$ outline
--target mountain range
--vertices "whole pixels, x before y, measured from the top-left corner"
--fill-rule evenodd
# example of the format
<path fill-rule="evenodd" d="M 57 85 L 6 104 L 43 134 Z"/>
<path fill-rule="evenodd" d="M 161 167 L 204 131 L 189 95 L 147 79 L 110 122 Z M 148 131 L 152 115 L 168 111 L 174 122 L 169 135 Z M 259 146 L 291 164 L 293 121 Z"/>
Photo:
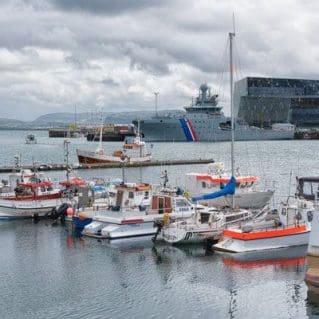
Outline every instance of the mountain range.
<path fill-rule="evenodd" d="M 38 129 L 61 128 L 67 127 L 76 123 L 77 126 L 89 126 L 101 124 L 101 114 L 105 123 L 120 123 L 127 124 L 137 119 L 149 119 L 156 114 L 152 111 L 132 111 L 130 112 L 105 112 L 97 114 L 98 113 L 88 113 L 88 112 L 73 114 L 75 113 L 55 113 L 45 114 L 32 121 L 24 121 L 4 118 L 0 118 L 0 129 Z M 182 110 L 162 110 L 158 111 L 158 115 L 177 115 L 186 113 Z"/>

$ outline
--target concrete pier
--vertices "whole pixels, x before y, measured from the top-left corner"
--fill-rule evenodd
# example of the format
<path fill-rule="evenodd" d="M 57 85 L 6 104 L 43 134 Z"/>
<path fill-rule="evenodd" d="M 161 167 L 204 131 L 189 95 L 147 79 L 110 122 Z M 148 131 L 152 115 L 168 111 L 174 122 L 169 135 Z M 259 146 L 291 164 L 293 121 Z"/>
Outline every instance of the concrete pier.
<path fill-rule="evenodd" d="M 189 160 L 153 160 L 149 162 L 137 163 L 126 163 L 124 164 L 125 168 L 136 167 L 159 166 L 181 165 L 204 164 L 212 163 L 215 161 L 212 159 L 193 159 Z M 94 164 L 70 165 L 71 169 L 87 169 L 106 168 L 104 169 L 111 168 L 123 168 L 123 163 L 104 163 L 102 164 Z M 37 164 L 35 167 L 40 171 L 53 171 L 66 170 L 66 164 Z M 28 165 L 20 167 L 10 166 L 6 166 L 0 167 L 0 173 L 8 173 L 17 171 L 20 169 L 34 169 L 33 165 Z"/>
<path fill-rule="evenodd" d="M 319 211 L 316 211 L 313 217 L 312 226 L 308 248 L 307 256 L 307 260 L 308 268 L 305 278 L 308 288 L 308 301 L 312 303 L 316 301 L 319 305 Z"/>

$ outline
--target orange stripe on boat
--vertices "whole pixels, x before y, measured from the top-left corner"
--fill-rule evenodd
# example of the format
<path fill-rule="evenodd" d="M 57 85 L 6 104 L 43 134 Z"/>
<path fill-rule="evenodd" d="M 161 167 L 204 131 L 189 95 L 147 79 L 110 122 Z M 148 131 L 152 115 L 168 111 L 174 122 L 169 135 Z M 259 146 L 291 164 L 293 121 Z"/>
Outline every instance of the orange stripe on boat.
<path fill-rule="evenodd" d="M 231 230 L 224 230 L 223 235 L 232 238 L 242 240 L 250 240 L 261 239 L 266 238 L 279 237 L 296 234 L 305 232 L 307 229 L 306 225 L 301 225 L 301 226 L 271 230 L 258 231 L 254 232 L 244 233 Z"/>
<path fill-rule="evenodd" d="M 288 266 L 303 265 L 307 262 L 305 257 L 296 257 L 294 258 L 280 259 L 258 260 L 248 260 L 246 261 L 236 260 L 229 258 L 223 258 L 223 262 L 225 266 L 235 267 L 248 268 L 254 268 L 270 266 L 277 265 L 284 266 Z"/>
<path fill-rule="evenodd" d="M 196 178 L 196 180 L 208 180 L 212 182 L 213 183 L 219 184 L 222 183 L 228 183 L 230 179 L 231 178 L 213 177 L 210 175 L 197 175 Z M 254 176 L 249 176 L 245 177 L 236 177 L 236 183 L 252 182 L 256 182 L 258 179 L 258 177 Z"/>

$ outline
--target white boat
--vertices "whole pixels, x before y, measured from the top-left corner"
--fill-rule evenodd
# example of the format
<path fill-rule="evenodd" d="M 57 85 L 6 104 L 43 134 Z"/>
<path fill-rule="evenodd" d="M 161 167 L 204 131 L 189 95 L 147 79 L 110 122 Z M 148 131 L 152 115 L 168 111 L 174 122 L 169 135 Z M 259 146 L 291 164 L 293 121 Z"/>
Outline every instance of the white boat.
<path fill-rule="evenodd" d="M 209 206 L 220 207 L 231 206 L 233 201 L 234 208 L 235 207 L 256 209 L 260 209 L 269 203 L 274 193 L 274 190 L 256 191 L 254 188 L 255 184 L 259 179 L 258 177 L 249 175 L 243 176 L 238 173 L 236 176 L 236 190 L 234 195 L 230 195 L 219 197 L 212 199 L 203 199 Z M 225 173 L 223 163 L 215 163 L 209 164 L 207 173 L 190 173 L 186 174 L 185 184 L 185 188 L 191 197 L 196 197 L 220 190 L 229 182 L 231 176 Z"/>
<path fill-rule="evenodd" d="M 201 242 L 218 241 L 220 238 L 226 226 L 252 219 L 257 214 L 263 214 L 264 212 L 259 210 L 257 211 L 235 208 L 237 209 L 225 209 L 208 207 L 203 211 L 197 211 L 190 217 L 182 221 L 180 221 L 169 223 L 163 226 L 162 231 L 163 239 L 167 242 L 172 244 L 181 243 L 190 243 Z M 236 183 L 235 178 L 231 178 L 231 179 L 222 191 L 215 192 L 207 195 L 211 197 L 225 196 L 234 192 Z"/>
<path fill-rule="evenodd" d="M 45 177 L 43 173 L 36 173 L 29 170 L 21 170 L 20 172 L 11 174 L 9 176 L 9 183 L 6 192 L 0 193 L 0 219 L 8 219 L 32 217 L 45 215 L 51 211 L 52 209 L 61 205 L 63 201 L 60 189 L 54 189 L 51 181 Z"/>
<path fill-rule="evenodd" d="M 152 236 L 157 235 L 158 231 L 157 223 L 163 220 L 190 217 L 194 210 L 194 205 L 184 197 L 171 192 L 169 193 L 161 193 L 153 194 L 151 198 L 151 205 L 147 210 L 132 209 L 122 210 L 118 212 L 110 211 L 103 211 L 93 217 L 93 222 L 85 227 L 82 234 L 95 237 L 111 239 L 118 239 L 145 236 Z"/>
<path fill-rule="evenodd" d="M 100 133 L 100 139 L 98 148 L 94 151 L 77 149 L 76 150 L 78 158 L 80 164 L 88 164 L 111 163 L 134 163 L 147 162 L 151 161 L 151 154 L 146 147 L 146 143 L 142 141 L 138 132 L 131 142 L 128 137 L 126 138 L 122 150 L 116 150 L 111 154 L 107 154 L 104 150 L 102 146 L 102 134 L 103 126 L 101 126 Z"/>
<path fill-rule="evenodd" d="M 267 218 L 263 217 L 241 225 L 237 227 L 228 228 L 223 231 L 223 240 L 213 246 L 213 249 L 222 251 L 238 253 L 275 249 L 304 245 L 308 245 L 311 226 L 311 221 L 315 210 L 312 202 L 306 200 L 298 199 L 292 204 L 286 203 L 280 208 L 278 216 L 273 216 L 276 218 Z"/>
<path fill-rule="evenodd" d="M 213 209 L 208 210 L 197 211 L 189 218 L 178 220 L 163 226 L 161 234 L 164 240 L 170 244 L 183 243 L 193 243 L 209 241 L 215 241 L 219 239 L 221 235 L 225 225 L 225 218 L 223 213 Z"/>
<path fill-rule="evenodd" d="M 37 140 L 34 134 L 28 134 L 25 140 L 25 143 L 28 144 L 37 144 Z"/>

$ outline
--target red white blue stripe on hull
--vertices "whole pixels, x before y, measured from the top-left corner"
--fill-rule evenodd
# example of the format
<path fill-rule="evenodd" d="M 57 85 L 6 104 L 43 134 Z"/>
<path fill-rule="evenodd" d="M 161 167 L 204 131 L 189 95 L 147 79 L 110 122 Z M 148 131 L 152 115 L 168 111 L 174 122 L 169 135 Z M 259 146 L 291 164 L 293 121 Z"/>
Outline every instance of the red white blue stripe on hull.
<path fill-rule="evenodd" d="M 190 120 L 186 118 L 180 118 L 179 120 L 187 141 L 198 141 L 196 133 Z"/>

